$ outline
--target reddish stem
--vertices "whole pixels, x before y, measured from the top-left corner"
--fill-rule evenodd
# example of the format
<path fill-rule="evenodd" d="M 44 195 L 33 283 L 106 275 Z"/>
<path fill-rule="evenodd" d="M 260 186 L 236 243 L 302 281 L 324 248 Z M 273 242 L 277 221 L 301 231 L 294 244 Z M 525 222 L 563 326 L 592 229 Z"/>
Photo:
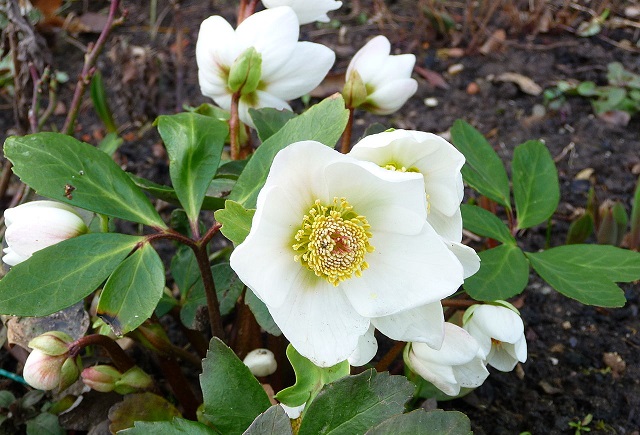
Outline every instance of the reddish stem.
<path fill-rule="evenodd" d="M 349 107 L 349 116 L 347 124 L 344 132 L 342 138 L 341 147 L 341 151 L 344 155 L 349 152 L 351 148 L 351 142 L 352 130 L 354 118 L 354 108 Z"/>
<path fill-rule="evenodd" d="M 238 160 L 241 158 L 240 153 L 240 129 L 239 131 L 240 123 L 238 110 L 239 108 L 240 93 L 237 92 L 232 95 L 230 111 L 229 127 L 230 131 L 230 142 L 231 160 Z"/>
<path fill-rule="evenodd" d="M 98 334 L 93 334 L 79 338 L 69 346 L 69 351 L 70 357 L 74 357 L 78 355 L 81 350 L 86 347 L 92 345 L 98 345 L 105 349 L 109 355 L 118 370 L 123 373 L 135 366 L 134 362 L 115 341 L 106 335 Z"/>

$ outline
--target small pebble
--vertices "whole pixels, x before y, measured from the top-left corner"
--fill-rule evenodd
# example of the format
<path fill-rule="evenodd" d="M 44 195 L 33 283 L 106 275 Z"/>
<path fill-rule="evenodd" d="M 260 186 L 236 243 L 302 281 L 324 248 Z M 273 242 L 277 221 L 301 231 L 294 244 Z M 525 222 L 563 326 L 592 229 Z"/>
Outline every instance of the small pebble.
<path fill-rule="evenodd" d="M 436 107 L 439 103 L 437 99 L 432 97 L 431 98 L 427 98 L 424 100 L 424 104 L 428 107 L 432 107 L 430 108 Z"/>
<path fill-rule="evenodd" d="M 447 72 L 451 75 L 455 75 L 460 73 L 464 70 L 464 66 L 462 64 L 458 63 L 458 64 L 451 65 L 447 70 Z"/>
<path fill-rule="evenodd" d="M 544 117 L 546 114 L 546 108 L 541 104 L 535 104 L 532 109 L 532 116 L 540 117 Z"/>
<path fill-rule="evenodd" d="M 568 321 L 564 321 L 562 324 L 562 328 L 566 330 L 572 329 L 571 328 L 572 326 L 570 322 Z"/>
<path fill-rule="evenodd" d="M 476 82 L 472 82 L 467 85 L 466 92 L 469 95 L 475 95 L 479 93 L 480 92 L 480 88 L 478 84 Z"/>
<path fill-rule="evenodd" d="M 573 337 L 570 337 L 569 342 L 570 346 L 575 348 L 577 346 L 578 342 L 577 338 Z"/>
<path fill-rule="evenodd" d="M 553 365 L 555 366 L 559 364 L 559 360 L 557 358 L 551 357 L 549 359 L 552 364 Z"/>

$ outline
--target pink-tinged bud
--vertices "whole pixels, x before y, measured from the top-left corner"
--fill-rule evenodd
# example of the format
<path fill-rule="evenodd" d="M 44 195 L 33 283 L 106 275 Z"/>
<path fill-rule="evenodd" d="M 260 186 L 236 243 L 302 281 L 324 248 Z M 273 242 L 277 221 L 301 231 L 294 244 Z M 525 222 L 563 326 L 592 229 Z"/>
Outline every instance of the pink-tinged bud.
<path fill-rule="evenodd" d="M 98 365 L 96 366 L 86 368 L 82 371 L 81 376 L 84 384 L 97 391 L 106 393 L 114 390 L 116 381 L 120 379 L 122 375 L 116 368 L 106 365 Z"/>
<path fill-rule="evenodd" d="M 271 375 L 277 370 L 277 363 L 273 354 L 269 349 L 258 348 L 248 353 L 243 362 L 250 370 L 254 376 L 258 376 L 258 377 Z"/>
<path fill-rule="evenodd" d="M 2 259 L 6 264 L 13 266 L 30 258 L 33 253 L 67 239 L 81 235 L 88 231 L 86 224 L 73 208 L 65 204 L 53 201 L 33 201 L 13 208 L 7 209 L 4 213 L 6 228 L 5 238 L 8 246 L 4 250 L 5 254 Z"/>
<path fill-rule="evenodd" d="M 137 365 L 122 374 L 121 380 L 116 381 L 116 383 L 114 391 L 120 394 L 127 394 L 142 390 L 145 390 L 151 388 L 153 384 L 152 378 L 140 368 Z"/>
<path fill-rule="evenodd" d="M 34 350 L 38 350 L 49 356 L 59 356 L 67 354 L 69 344 L 75 341 L 67 334 L 60 331 L 49 331 L 31 340 L 27 345 Z"/>
<path fill-rule="evenodd" d="M 69 358 L 67 354 L 54 356 L 48 355 L 38 349 L 34 349 L 27 359 L 23 372 L 23 376 L 26 382 L 34 388 L 42 390 L 52 390 L 58 388 L 62 391 L 72 384 L 78 378 L 81 361 L 79 357 L 75 358 Z"/>

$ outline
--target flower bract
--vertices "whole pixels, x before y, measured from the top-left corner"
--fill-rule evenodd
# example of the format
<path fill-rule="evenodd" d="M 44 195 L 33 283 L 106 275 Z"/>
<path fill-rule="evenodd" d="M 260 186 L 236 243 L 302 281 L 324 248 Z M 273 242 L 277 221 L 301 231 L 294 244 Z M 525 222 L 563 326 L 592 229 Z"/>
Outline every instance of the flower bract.
<path fill-rule="evenodd" d="M 231 255 L 231 266 L 243 282 L 265 303 L 276 323 L 298 352 L 320 366 L 328 367 L 347 359 L 357 349 L 359 339 L 366 334 L 375 318 L 389 316 L 439 301 L 455 292 L 463 280 L 463 267 L 427 221 L 423 179 L 420 174 L 387 171 L 369 162 L 363 162 L 341 154 L 317 142 L 305 141 L 289 145 L 275 157 L 265 184 L 259 195 L 250 233 Z M 381 327 L 398 332 L 391 322 Z"/>
<path fill-rule="evenodd" d="M 342 2 L 333 0 L 315 0 L 311 1 L 307 0 L 263 0 L 263 4 L 268 8 L 272 8 L 280 6 L 288 6 L 292 8 L 298 17 L 300 24 L 307 24 L 315 21 L 324 22 L 329 22 L 330 20 L 327 14 L 330 11 L 336 10 L 342 6 Z"/>
<path fill-rule="evenodd" d="M 229 88 L 229 79 L 234 62 L 250 48 L 255 48 L 255 53 L 252 58 L 260 57 L 260 62 L 244 62 L 239 68 L 252 68 L 246 65 L 254 64 L 253 68 L 260 68 L 259 77 L 252 71 L 245 71 L 252 81 L 250 92 L 241 92 L 238 109 L 241 121 L 253 127 L 253 123 L 248 113 L 249 108 L 271 107 L 278 109 L 291 109 L 287 101 L 302 96 L 316 87 L 321 81 L 334 63 L 335 55 L 332 50 L 320 44 L 298 41 L 299 25 L 295 12 L 289 7 L 283 6 L 262 11 L 252 15 L 245 20 L 235 29 L 221 16 L 208 17 L 201 25 L 196 46 L 196 58 L 198 65 L 199 83 L 203 94 L 211 98 L 223 109 L 230 111 L 233 91 Z"/>
<path fill-rule="evenodd" d="M 7 209 L 4 213 L 6 226 L 5 238 L 8 246 L 4 250 L 5 254 L 2 259 L 6 264 L 13 266 L 26 260 L 35 252 L 70 238 L 86 233 L 88 229 L 81 217 L 77 214 L 73 208 L 65 204 L 53 201 L 33 201 L 16 207 Z"/>
<path fill-rule="evenodd" d="M 359 107 L 377 114 L 390 114 L 398 110 L 417 90 L 417 80 L 410 78 L 416 59 L 413 54 L 390 55 L 391 46 L 389 40 L 381 35 L 372 39 L 355 54 L 348 67 L 346 74 L 346 80 L 354 79 L 361 80 L 367 89 L 367 96 L 364 102 Z M 353 75 L 352 71 L 358 71 L 358 76 Z"/>

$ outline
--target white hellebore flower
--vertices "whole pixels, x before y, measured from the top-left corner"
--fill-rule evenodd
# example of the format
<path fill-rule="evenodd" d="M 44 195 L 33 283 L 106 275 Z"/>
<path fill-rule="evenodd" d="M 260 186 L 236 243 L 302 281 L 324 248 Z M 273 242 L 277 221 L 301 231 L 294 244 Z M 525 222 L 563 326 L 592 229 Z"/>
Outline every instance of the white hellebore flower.
<path fill-rule="evenodd" d="M 5 239 L 8 246 L 4 250 L 5 254 L 2 259 L 6 264 L 13 266 L 26 260 L 35 252 L 70 238 L 86 233 L 88 229 L 81 217 L 77 214 L 73 208 L 63 203 L 43 200 L 30 202 L 5 210 L 4 214 L 6 227 Z"/>
<path fill-rule="evenodd" d="M 410 343 L 404 360 L 414 372 L 431 383 L 447 395 L 456 396 L 460 393 L 461 387 L 468 388 L 475 388 L 481 386 L 489 374 L 483 362 L 483 355 L 479 345 L 475 339 L 463 329 L 451 323 L 445 323 L 444 341 L 440 349 L 436 350 L 423 343 Z"/>
<path fill-rule="evenodd" d="M 259 377 L 272 375 L 276 370 L 277 364 L 273 352 L 267 349 L 261 348 L 257 348 L 248 353 L 244 359 L 243 362 L 249 369 L 253 375 Z"/>
<path fill-rule="evenodd" d="M 361 160 L 370 161 L 390 171 L 420 173 L 424 179 L 424 188 L 426 193 L 428 213 L 427 220 L 436 231 L 448 244 L 450 248 L 462 263 L 465 268 L 465 279 L 479 270 L 479 258 L 473 249 L 460 243 L 462 239 L 462 221 L 460 206 L 464 193 L 461 169 L 465 162 L 464 156 L 452 145 L 444 139 L 434 134 L 420 131 L 395 130 L 367 136 L 354 146 L 349 155 Z"/>
<path fill-rule="evenodd" d="M 298 42 L 299 26 L 295 12 L 289 7 L 284 6 L 262 11 L 252 15 L 242 22 L 235 31 L 222 16 L 212 16 L 203 21 L 200 28 L 196 49 L 196 58 L 198 66 L 199 81 L 202 93 L 211 98 L 223 109 L 230 110 L 233 92 L 230 88 L 229 79 L 235 62 L 252 47 L 255 51 L 250 66 L 242 65 L 246 70 L 247 81 L 240 90 L 241 94 L 238 108 L 241 121 L 253 127 L 254 126 L 247 109 L 269 107 L 280 109 L 291 109 L 287 101 L 301 96 L 312 90 L 320 83 L 334 63 L 335 55 L 332 50 L 320 44 L 308 42 Z"/>
<path fill-rule="evenodd" d="M 301 25 L 310 23 L 315 21 L 324 22 L 330 22 L 327 12 L 339 9 L 342 5 L 342 1 L 328 0 L 263 0 L 262 3 L 267 8 L 272 8 L 280 6 L 288 6 L 292 8 L 296 14 Z"/>
<path fill-rule="evenodd" d="M 231 266 L 242 280 L 266 305 L 276 323 L 298 352 L 319 366 L 329 367 L 347 359 L 358 347 L 359 339 L 369 331 L 372 319 L 391 315 L 439 301 L 455 292 L 464 279 L 462 266 L 427 221 L 423 182 L 421 175 L 387 171 L 369 162 L 359 161 L 312 140 L 292 144 L 276 155 L 265 184 L 257 199 L 257 206 L 249 236 L 231 253 Z M 408 328 L 405 324 L 389 322 L 387 333 L 394 327 L 398 333 Z"/>
<path fill-rule="evenodd" d="M 349 64 L 346 74 L 346 81 L 361 80 L 366 90 L 366 98 L 363 103 L 357 102 L 357 106 L 374 113 L 383 115 L 395 112 L 417 91 L 417 80 L 410 78 L 416 59 L 414 54 L 390 55 L 390 41 L 385 37 L 381 35 L 375 37 L 357 52 Z M 353 75 L 357 71 L 358 79 Z"/>
<path fill-rule="evenodd" d="M 524 325 L 521 318 L 517 312 L 505 306 L 489 305 L 485 304 L 470 306 L 465 314 L 463 327 L 479 342 L 481 349 L 488 364 L 501 371 L 507 372 L 513 370 L 518 361 L 525 362 L 527 358 L 527 345 L 524 333 Z M 495 301 L 502 304 L 506 304 L 501 301 Z"/>

